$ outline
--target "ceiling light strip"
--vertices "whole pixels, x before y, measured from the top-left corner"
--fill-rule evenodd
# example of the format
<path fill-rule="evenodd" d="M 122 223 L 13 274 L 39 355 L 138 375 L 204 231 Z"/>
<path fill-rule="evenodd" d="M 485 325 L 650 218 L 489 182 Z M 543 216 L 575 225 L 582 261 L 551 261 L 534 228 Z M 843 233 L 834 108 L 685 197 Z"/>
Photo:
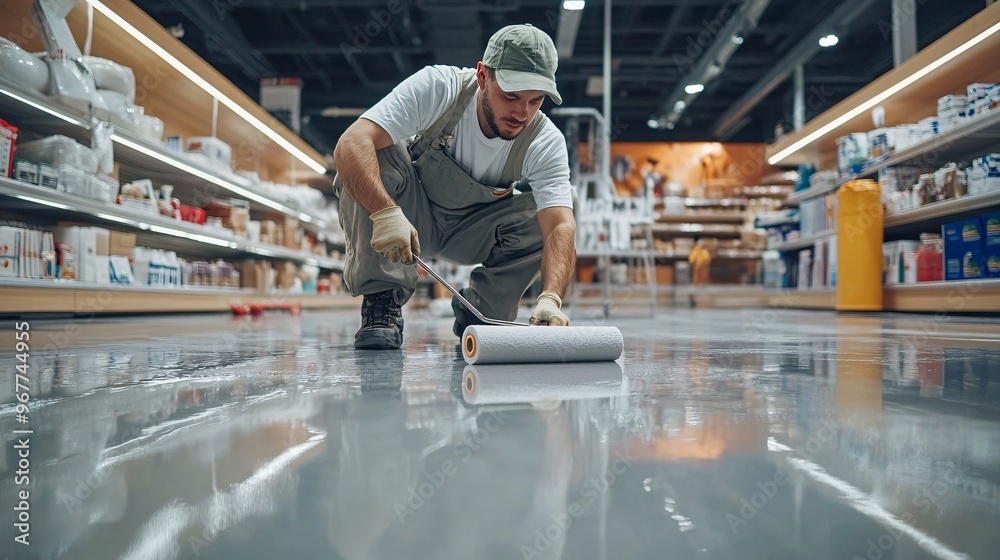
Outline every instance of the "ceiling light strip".
<path fill-rule="evenodd" d="M 98 0 L 86 0 L 95 8 L 126 32 L 152 51 L 171 66 L 205 91 L 214 97 L 258 130 L 317 173 L 322 173 L 326 172 L 326 167 L 292 144 L 280 134 L 254 116 L 239 104 L 227 96 L 148 37 L 111 9 Z"/>
<path fill-rule="evenodd" d="M 863 103 L 784 149 L 768 159 L 769 164 L 776 165 L 789 156 L 890 97 L 952 60 L 1000 30 L 1000 21 L 989 28 L 938 59 L 917 71 Z"/>

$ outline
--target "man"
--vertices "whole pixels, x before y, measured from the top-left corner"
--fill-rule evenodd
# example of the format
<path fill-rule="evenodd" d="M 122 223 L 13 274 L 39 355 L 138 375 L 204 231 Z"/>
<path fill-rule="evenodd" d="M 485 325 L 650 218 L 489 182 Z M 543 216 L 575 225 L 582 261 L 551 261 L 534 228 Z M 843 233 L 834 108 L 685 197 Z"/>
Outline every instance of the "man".
<path fill-rule="evenodd" d="M 413 256 L 438 256 L 462 264 L 482 264 L 471 273 L 470 284 L 461 294 L 487 317 L 514 320 L 522 293 L 541 275 L 543 290 L 530 317 L 533 325 L 568 326 L 569 319 L 559 308 L 575 268 L 575 226 L 566 145 L 560 131 L 538 110 L 545 96 L 562 103 L 554 81 L 558 55 L 550 37 L 530 24 L 504 27 L 490 39 L 482 61 L 473 70 L 440 65 L 426 68 L 411 76 L 356 121 L 342 136 L 333 154 L 337 172 L 333 190 L 341 197 L 340 220 L 347 237 L 344 281 L 353 295 L 363 295 L 362 325 L 355 338 L 355 348 L 389 349 L 401 346 L 403 325 L 401 306 L 412 296 L 418 275 Z M 466 326 L 479 322 L 454 299 L 455 336 L 461 336 Z"/>

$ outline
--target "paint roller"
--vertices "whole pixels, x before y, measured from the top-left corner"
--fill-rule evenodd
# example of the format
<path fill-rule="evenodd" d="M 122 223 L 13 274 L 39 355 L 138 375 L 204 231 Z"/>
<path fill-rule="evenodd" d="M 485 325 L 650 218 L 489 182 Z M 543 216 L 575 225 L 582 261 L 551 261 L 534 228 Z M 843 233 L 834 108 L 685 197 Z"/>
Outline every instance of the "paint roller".
<path fill-rule="evenodd" d="M 617 397 L 628 393 L 620 363 L 604 362 L 565 364 L 554 364 L 546 368 L 545 375 L 539 375 L 536 370 L 519 365 L 503 364 L 467 365 L 463 373 L 462 384 L 463 401 L 471 405 L 515 404 Z"/>
<path fill-rule="evenodd" d="M 554 327 L 546 328 L 532 327 L 528 324 L 486 318 L 466 299 L 446 281 L 418 257 L 414 260 L 455 296 L 457 300 L 477 318 L 485 324 L 467 326 L 462 337 L 462 349 L 466 362 L 470 364 L 592 362 L 613 361 L 621 357 L 624 345 L 622 334 L 618 328 L 611 326 Z"/>

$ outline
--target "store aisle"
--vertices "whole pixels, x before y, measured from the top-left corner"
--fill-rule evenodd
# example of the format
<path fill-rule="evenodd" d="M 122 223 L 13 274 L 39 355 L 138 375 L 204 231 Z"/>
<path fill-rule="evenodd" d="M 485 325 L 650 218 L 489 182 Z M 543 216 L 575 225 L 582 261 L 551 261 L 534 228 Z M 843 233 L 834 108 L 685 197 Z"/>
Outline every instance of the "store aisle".
<path fill-rule="evenodd" d="M 661 310 L 658 319 L 615 318 L 626 338 L 626 354 L 619 364 L 466 369 L 447 320 L 408 312 L 404 348 L 396 352 L 354 351 L 357 311 L 239 319 L 221 315 L 31 323 L 29 424 L 16 424 L 13 381 L 2 385 L 1 432 L 30 428 L 30 487 L 20 485 L 17 441 L 5 441 L 0 468 L 2 556 L 21 559 L 326 558 L 528 559 L 539 558 L 873 559 L 996 558 L 1000 538 L 1000 321 L 922 316 L 859 316 L 784 310 Z M 30 546 L 15 544 L 14 497 L 23 488 L 30 489 Z M 8 329 L 0 364 L 14 378 L 13 333 Z"/>

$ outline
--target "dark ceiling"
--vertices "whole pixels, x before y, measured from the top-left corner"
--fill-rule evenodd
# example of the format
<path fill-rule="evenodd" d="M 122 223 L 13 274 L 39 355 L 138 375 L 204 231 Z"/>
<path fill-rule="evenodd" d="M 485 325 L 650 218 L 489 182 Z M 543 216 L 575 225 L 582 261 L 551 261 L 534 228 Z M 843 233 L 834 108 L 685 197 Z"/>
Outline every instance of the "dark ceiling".
<path fill-rule="evenodd" d="M 166 27 L 183 26 L 182 41 L 253 98 L 258 100 L 260 78 L 291 75 L 304 79 L 302 136 L 321 151 L 328 152 L 355 117 L 322 117 L 323 108 L 368 108 L 410 74 L 428 64 L 476 65 L 492 32 L 511 23 L 530 23 L 557 37 L 562 0 L 134 0 L 137 5 Z M 852 21 L 838 21 L 840 42 L 813 55 L 804 66 L 807 120 L 892 68 L 891 0 L 772 0 L 722 70 L 688 106 L 674 130 L 648 128 L 646 121 L 664 105 L 669 94 L 685 76 L 677 62 L 705 33 L 743 3 L 730 0 L 612 0 L 613 112 L 618 141 L 672 141 L 717 139 L 760 142 L 773 140 L 776 124 L 792 127 L 792 79 L 785 79 L 748 112 L 737 129 L 720 138 L 716 133 L 719 118 L 797 46 L 809 46 L 824 19 L 836 19 L 845 8 L 864 6 Z M 588 80 L 601 74 L 604 2 L 588 0 L 583 11 L 572 57 L 562 58 L 556 78 L 566 106 L 601 107 L 601 97 L 587 94 Z M 918 47 L 923 48 L 985 7 L 985 0 L 912 0 L 909 5 L 916 6 Z"/>

